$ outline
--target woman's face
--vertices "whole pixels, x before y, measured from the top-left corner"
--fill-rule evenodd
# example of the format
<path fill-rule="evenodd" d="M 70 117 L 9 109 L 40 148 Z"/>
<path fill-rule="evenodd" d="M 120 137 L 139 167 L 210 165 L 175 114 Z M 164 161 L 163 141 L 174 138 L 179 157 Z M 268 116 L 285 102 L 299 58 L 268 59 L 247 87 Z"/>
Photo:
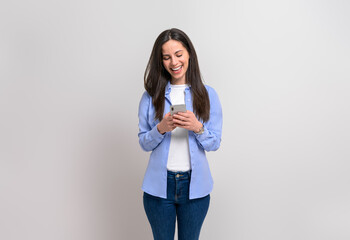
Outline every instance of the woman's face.
<path fill-rule="evenodd" d="M 162 52 L 163 64 L 165 68 L 170 74 L 172 77 L 172 81 L 171 79 L 172 84 L 185 84 L 186 82 L 186 72 L 188 68 L 189 56 L 189 54 L 185 47 L 183 46 L 181 42 L 174 40 L 170 40 L 163 44 L 162 48 Z"/>

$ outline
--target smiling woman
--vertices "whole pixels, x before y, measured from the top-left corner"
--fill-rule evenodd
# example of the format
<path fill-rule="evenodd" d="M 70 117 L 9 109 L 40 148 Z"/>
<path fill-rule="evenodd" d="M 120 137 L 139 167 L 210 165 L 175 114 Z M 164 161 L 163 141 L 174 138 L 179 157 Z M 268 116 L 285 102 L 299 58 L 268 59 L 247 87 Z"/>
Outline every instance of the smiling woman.
<path fill-rule="evenodd" d="M 170 40 L 164 44 L 162 47 L 163 63 L 163 64 L 166 70 L 171 74 L 172 78 L 171 83 L 175 85 L 184 84 L 186 83 L 185 76 L 186 71 L 187 71 L 189 59 L 189 54 L 185 47 L 178 41 L 174 40 Z"/>
<path fill-rule="evenodd" d="M 213 186 L 213 182 L 205 152 L 218 150 L 221 141 L 222 121 L 222 113 L 220 101 L 214 89 L 202 83 L 196 52 L 188 36 L 179 29 L 170 29 L 161 33 L 156 40 L 146 69 L 144 79 L 145 91 L 141 99 L 139 107 L 139 143 L 143 150 L 152 151 L 142 186 L 144 193 L 143 199 L 145 211 L 151 226 L 154 238 L 167 240 L 174 239 L 176 217 L 178 224 L 178 233 L 179 239 L 195 240 L 199 239 L 200 231 L 208 210 L 210 201 L 210 196 Z M 172 105 L 186 105 L 186 111 L 171 115 L 169 111 Z"/>

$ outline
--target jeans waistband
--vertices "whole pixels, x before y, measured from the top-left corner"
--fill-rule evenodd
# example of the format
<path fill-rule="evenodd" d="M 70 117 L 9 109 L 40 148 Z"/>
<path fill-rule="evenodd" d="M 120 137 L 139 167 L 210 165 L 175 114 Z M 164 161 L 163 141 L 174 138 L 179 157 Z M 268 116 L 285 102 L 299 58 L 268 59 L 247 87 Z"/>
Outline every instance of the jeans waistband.
<path fill-rule="evenodd" d="M 189 179 L 191 175 L 191 170 L 185 172 L 181 171 L 176 171 L 178 172 L 169 171 L 168 169 L 167 173 L 167 177 L 173 179 Z"/>

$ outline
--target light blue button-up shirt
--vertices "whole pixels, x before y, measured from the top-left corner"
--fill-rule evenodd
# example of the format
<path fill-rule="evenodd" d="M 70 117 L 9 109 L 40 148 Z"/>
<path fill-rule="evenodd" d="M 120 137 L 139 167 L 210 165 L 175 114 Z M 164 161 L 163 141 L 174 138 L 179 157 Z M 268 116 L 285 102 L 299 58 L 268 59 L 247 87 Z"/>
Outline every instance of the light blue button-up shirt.
<path fill-rule="evenodd" d="M 163 198 L 167 198 L 167 163 L 171 136 L 171 132 L 167 132 L 163 135 L 158 132 L 157 127 L 159 120 L 155 120 L 155 109 L 152 102 L 152 97 L 145 91 L 140 101 L 138 114 L 139 118 L 139 131 L 138 135 L 140 145 L 144 151 L 152 151 L 142 185 L 142 190 L 149 194 Z M 192 172 L 190 183 L 189 198 L 192 199 L 203 197 L 209 194 L 213 188 L 213 181 L 206 156 L 205 151 L 214 151 L 218 149 L 221 141 L 222 127 L 222 108 L 217 94 L 213 88 L 205 85 L 208 92 L 210 103 L 210 120 L 204 123 L 203 122 L 204 130 L 203 134 L 197 134 L 189 130 L 189 146 Z M 171 102 L 170 97 L 170 82 L 168 82 L 165 91 L 165 96 L 164 115 L 170 111 Z M 193 111 L 191 88 L 190 86 L 185 89 L 185 101 L 187 110 Z"/>

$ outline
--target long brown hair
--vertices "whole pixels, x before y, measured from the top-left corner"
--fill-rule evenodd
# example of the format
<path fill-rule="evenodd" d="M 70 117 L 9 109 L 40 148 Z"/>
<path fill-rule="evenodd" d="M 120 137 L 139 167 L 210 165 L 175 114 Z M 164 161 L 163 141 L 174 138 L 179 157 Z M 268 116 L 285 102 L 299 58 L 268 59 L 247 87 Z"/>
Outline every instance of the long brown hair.
<path fill-rule="evenodd" d="M 162 120 L 164 111 L 165 93 L 165 88 L 168 82 L 171 81 L 171 76 L 163 65 L 162 56 L 162 48 L 163 44 L 171 39 L 181 42 L 188 52 L 189 54 L 189 61 L 188 68 L 186 72 L 186 83 L 190 85 L 192 94 L 194 114 L 204 122 L 209 121 L 210 105 L 208 93 L 202 81 L 197 56 L 193 45 L 188 36 L 183 31 L 173 28 L 164 31 L 158 36 L 154 44 L 149 61 L 146 68 L 144 76 L 144 86 L 146 90 L 152 98 L 152 101 L 156 111 L 155 118 L 156 119 Z"/>

